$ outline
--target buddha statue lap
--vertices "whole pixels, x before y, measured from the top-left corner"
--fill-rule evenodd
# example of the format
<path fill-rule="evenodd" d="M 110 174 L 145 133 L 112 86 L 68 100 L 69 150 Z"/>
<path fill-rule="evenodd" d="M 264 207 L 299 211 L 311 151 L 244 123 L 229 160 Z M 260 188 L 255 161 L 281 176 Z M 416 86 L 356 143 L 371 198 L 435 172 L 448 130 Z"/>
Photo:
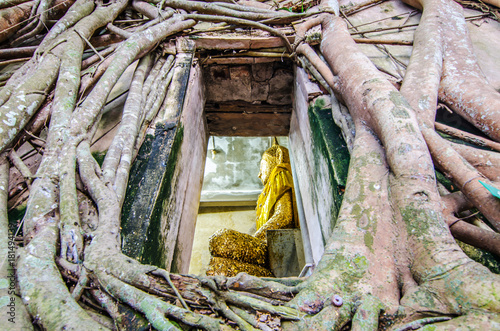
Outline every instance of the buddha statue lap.
<path fill-rule="evenodd" d="M 259 177 L 264 185 L 263 191 L 259 196 L 257 203 L 256 214 L 257 231 L 254 236 L 229 229 L 220 229 L 212 235 L 209 242 L 209 249 L 212 256 L 206 275 L 220 275 L 231 277 L 241 272 L 245 272 L 251 275 L 262 277 L 273 277 L 272 273 L 267 267 L 267 252 L 266 231 L 270 230 L 292 228 L 297 226 L 298 220 L 294 202 L 293 183 L 288 150 L 275 143 L 271 148 L 265 151 L 261 160 Z"/>

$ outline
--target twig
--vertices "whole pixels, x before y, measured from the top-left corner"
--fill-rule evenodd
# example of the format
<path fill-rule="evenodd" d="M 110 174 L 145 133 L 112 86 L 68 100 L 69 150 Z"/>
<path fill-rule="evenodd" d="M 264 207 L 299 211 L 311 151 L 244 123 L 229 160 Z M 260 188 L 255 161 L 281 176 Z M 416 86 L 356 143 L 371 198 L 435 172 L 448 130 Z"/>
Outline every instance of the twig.
<path fill-rule="evenodd" d="M 20 25 L 23 25 L 28 21 L 33 19 L 33 17 L 30 17 L 14 25 L 12 25 L 3 30 L 0 31 L 0 33 L 4 33 L 2 32 L 7 31 L 16 27 Z M 62 2 L 51 7 L 46 10 L 47 11 L 48 11 L 55 9 L 57 7 L 64 5 L 68 2 L 72 1 L 73 0 L 67 0 L 63 2 Z M 37 17 L 41 15 L 43 13 L 41 13 L 34 15 Z"/>
<path fill-rule="evenodd" d="M 387 20 L 391 20 L 399 17 L 403 15 L 410 15 L 407 17 L 410 17 L 419 12 L 417 11 L 412 11 L 400 14 L 399 14 L 381 19 L 357 25 L 349 28 L 350 29 L 356 29 L 363 26 L 369 25 Z M 403 25 L 407 23 L 405 21 Z"/>
<path fill-rule="evenodd" d="M 308 59 L 304 56 L 299 56 L 298 59 L 304 69 L 306 69 L 318 82 L 322 87 L 330 93 L 333 93 L 333 91 L 329 85 L 323 77 L 318 71 L 315 66 L 312 65 Z"/>
<path fill-rule="evenodd" d="M 255 21 L 260 21 L 268 19 L 272 20 L 285 18 L 296 15 L 288 12 L 280 11 L 256 12 L 243 12 L 241 11 L 223 7 L 215 3 L 208 3 L 200 1 L 190 1 L 168 0 L 164 0 L 166 6 L 178 9 L 183 9 L 191 12 L 195 11 L 202 14 L 210 14 L 227 16 L 229 17 Z"/>
<path fill-rule="evenodd" d="M 36 136 L 30 132 L 25 129 L 24 130 L 24 131 L 27 135 L 31 137 L 35 140 L 39 140 L 40 141 L 44 144 L 47 142 L 45 140 L 41 138 Z M 43 146 L 44 145 L 40 146 L 43 147 Z"/>
<path fill-rule="evenodd" d="M 74 29 L 74 30 L 86 43 L 94 52 L 100 58 L 101 62 L 105 60 L 104 59 L 101 55 L 94 47 L 87 38 L 80 33 L 77 29 Z"/>
<path fill-rule="evenodd" d="M 401 62 L 402 61 L 397 60 L 385 46 L 380 46 L 376 45 L 375 47 L 381 51 L 381 52 L 386 54 L 391 60 L 393 63 L 395 68 L 401 79 L 405 76 L 404 75 L 401 71 L 401 70 L 398 66 L 398 64 L 402 66 L 404 68 L 406 68 L 406 65 Z M 354 26 L 350 21 L 345 14 L 342 13 L 345 19 L 352 28 Z M 365 37 L 365 32 L 360 32 L 359 34 L 363 37 Z M 353 29 L 357 31 L 356 27 Z"/>
<path fill-rule="evenodd" d="M 38 57 L 40 55 L 40 59 L 46 54 L 47 54 L 50 52 L 59 45 L 65 42 L 67 42 L 67 40 L 68 39 L 65 38 L 57 40 L 54 44 L 50 45 L 50 46 L 47 50 L 43 51 L 42 55 L 41 56 L 39 52 L 39 47 L 37 50 L 34 55 Z"/>
<path fill-rule="evenodd" d="M 254 298 L 266 302 L 275 306 L 281 306 L 285 304 L 285 301 L 277 299 L 269 298 L 268 297 L 253 293 L 250 292 L 238 291 L 239 294 Z"/>
<path fill-rule="evenodd" d="M 84 290 L 87 286 L 89 279 L 87 272 L 85 268 L 82 268 L 80 276 L 76 285 L 71 294 L 72 297 L 77 301 L 79 300 Z"/>
<path fill-rule="evenodd" d="M 439 131 L 462 140 L 478 146 L 490 148 L 500 153 L 500 143 L 496 142 L 490 140 L 470 133 L 442 124 L 438 122 L 435 122 L 435 128 Z"/>
<path fill-rule="evenodd" d="M 30 170 L 15 151 L 16 150 L 11 150 L 11 151 L 8 156 L 9 159 L 15 167 L 16 167 L 26 180 L 28 187 L 30 187 L 32 181 L 33 175 Z"/>
<path fill-rule="evenodd" d="M 39 46 L 28 46 L 26 47 L 21 47 L 13 48 L 1 49 L 0 52 L 0 58 L 10 59 L 11 58 L 17 58 L 20 56 L 32 56 L 38 47 Z"/>
<path fill-rule="evenodd" d="M 420 24 L 407 24 L 409 25 L 405 25 L 394 27 L 378 28 L 370 30 L 364 31 L 359 31 L 351 32 L 351 35 L 355 35 L 360 34 L 360 35 L 368 33 L 380 32 L 392 30 L 398 30 L 398 32 L 402 29 L 414 27 L 416 27 Z"/>
<path fill-rule="evenodd" d="M 309 61 L 316 69 L 323 78 L 328 84 L 331 89 L 337 94 L 341 95 L 339 87 L 338 78 L 335 77 L 332 72 L 328 66 L 317 54 L 312 47 L 307 44 L 303 43 L 297 47 L 297 52 L 305 56 Z"/>
<path fill-rule="evenodd" d="M 407 28 L 416 27 L 420 24 L 418 23 L 416 24 L 411 24 L 398 26 L 394 27 L 378 28 L 370 30 L 363 31 L 357 32 L 351 32 L 351 35 L 362 34 L 380 32 L 394 30 L 398 30 L 398 32 L 402 29 Z M 488 16 L 488 14 L 479 14 L 481 15 L 476 15 L 468 17 L 465 18 L 466 21 Z"/>
<path fill-rule="evenodd" d="M 126 20 L 116 20 L 113 22 L 117 24 L 126 23 L 143 23 L 149 21 L 149 19 L 130 19 Z"/>
<path fill-rule="evenodd" d="M 93 139 L 91 143 L 91 147 L 95 145 L 97 143 L 104 137 L 114 130 L 119 124 L 120 126 L 121 120 L 118 121 L 118 122 L 114 124 L 114 125 L 104 132 L 98 137 Z M 124 92 L 121 96 L 128 92 Z"/>
<path fill-rule="evenodd" d="M 226 303 L 221 299 L 218 298 L 217 301 L 218 308 L 219 308 L 221 313 L 226 317 L 231 320 L 237 323 L 238 327 L 242 330 L 247 331 L 254 331 L 258 330 L 255 328 L 249 323 L 244 319 L 230 309 Z"/>
<path fill-rule="evenodd" d="M 231 30 L 235 29 L 237 27 L 234 25 L 228 25 L 224 23 L 221 24 L 221 25 L 205 29 L 195 30 L 187 32 L 187 35 L 192 35 L 209 32 L 214 32 L 218 31 Z"/>
<path fill-rule="evenodd" d="M 94 298 L 98 301 L 105 310 L 111 317 L 114 320 L 120 319 L 121 315 L 118 308 L 118 304 L 115 300 L 114 298 L 104 291 L 96 288 L 97 289 L 94 289 L 90 290 L 90 292 Z"/>
<path fill-rule="evenodd" d="M 38 16 L 40 17 L 32 22 L 36 22 L 36 26 L 34 29 L 31 27 L 31 23 L 16 33 L 19 37 L 11 42 L 12 45 L 18 45 L 27 40 L 35 36 L 45 28 L 48 30 L 45 23 L 48 18 L 49 0 L 40 0 L 39 4 L 36 8 L 37 15 L 35 15 L 32 17 Z M 33 6 L 33 10 L 35 10 L 35 6 Z"/>
<path fill-rule="evenodd" d="M 11 205 L 8 210 L 9 212 L 13 210 L 22 204 L 28 197 L 28 196 L 29 195 L 25 194 L 28 190 L 26 186 L 19 191 L 15 191 L 14 194 L 10 195 L 9 198 L 9 204 Z M 11 200 L 14 199 L 15 196 L 16 197 L 14 201 Z"/>
<path fill-rule="evenodd" d="M 232 305 L 228 305 L 228 306 L 232 311 L 254 327 L 257 328 L 259 328 L 259 323 L 257 320 L 255 315 L 249 313 L 243 309 L 239 307 Z"/>
<path fill-rule="evenodd" d="M 396 331 L 402 331 L 415 330 L 420 328 L 428 324 L 447 321 L 452 319 L 449 317 L 432 317 L 428 318 L 425 318 L 411 322 L 395 330 Z"/>
<path fill-rule="evenodd" d="M 283 52 L 283 53 L 272 52 L 252 51 L 243 51 L 245 52 L 240 52 L 233 54 L 223 55 L 225 54 L 219 55 L 209 56 L 212 58 L 237 57 L 262 57 L 281 58 L 285 57 L 290 59 L 291 55 L 291 54 Z"/>
<path fill-rule="evenodd" d="M 25 62 L 29 60 L 30 60 L 29 56 L 28 58 L 22 58 L 14 59 L 3 61 L 0 62 L 0 66 L 7 66 L 7 65 L 21 62 Z"/>
<path fill-rule="evenodd" d="M 95 55 L 95 54 L 91 56 L 83 61 L 81 66 L 83 71 L 89 67 L 97 62 L 102 57 L 106 57 L 112 53 L 117 49 L 120 44 L 119 43 L 117 44 L 113 44 L 104 49 L 99 52 L 101 56 Z"/>
<path fill-rule="evenodd" d="M 465 220 L 475 216 L 479 214 L 480 212 L 478 211 L 476 212 L 471 214 L 463 217 L 457 218 L 459 220 Z"/>
<path fill-rule="evenodd" d="M 367 8 L 373 6 L 377 5 L 385 1 L 386 0 L 368 0 L 368 1 L 345 9 L 341 9 L 341 12 L 346 15 L 351 15 Z"/>
<path fill-rule="evenodd" d="M 295 24 L 294 27 L 296 34 L 294 44 L 294 48 L 298 47 L 306 38 L 307 36 L 307 32 L 312 28 L 322 23 L 324 17 L 323 15 L 319 15 L 319 16 L 312 18 L 298 24 Z"/>
<path fill-rule="evenodd" d="M 371 44 L 377 44 L 394 45 L 398 45 L 409 46 L 413 45 L 413 41 L 397 40 L 390 40 L 378 39 L 358 38 L 353 38 L 353 39 L 356 43 Z"/>
<path fill-rule="evenodd" d="M 171 288 L 174 292 L 181 303 L 186 310 L 190 310 L 189 306 L 186 303 L 176 287 L 171 280 L 170 275 L 170 273 L 165 270 L 161 269 L 158 269 L 151 272 L 154 275 L 163 277 L 168 283 Z"/>
<path fill-rule="evenodd" d="M 132 34 L 132 33 L 116 26 L 111 23 L 108 23 L 107 25 L 107 29 L 111 32 L 125 39 L 129 38 Z"/>
<path fill-rule="evenodd" d="M 305 315 L 304 313 L 292 308 L 284 306 L 275 306 L 261 300 L 250 297 L 233 292 L 227 292 L 219 292 L 219 294 L 226 302 L 254 309 L 255 310 L 261 310 L 269 312 L 269 313 L 278 315 L 285 319 L 294 320 L 299 320 Z"/>
<path fill-rule="evenodd" d="M 264 24 L 257 22 L 252 21 L 245 19 L 231 17 L 225 16 L 205 15 L 195 14 L 189 14 L 185 15 L 185 19 L 191 19 L 203 21 L 214 22 L 228 22 L 226 23 L 241 25 L 253 27 L 266 31 L 281 38 L 284 42 L 287 49 L 290 53 L 294 53 L 292 47 L 287 37 L 281 32 Z"/>

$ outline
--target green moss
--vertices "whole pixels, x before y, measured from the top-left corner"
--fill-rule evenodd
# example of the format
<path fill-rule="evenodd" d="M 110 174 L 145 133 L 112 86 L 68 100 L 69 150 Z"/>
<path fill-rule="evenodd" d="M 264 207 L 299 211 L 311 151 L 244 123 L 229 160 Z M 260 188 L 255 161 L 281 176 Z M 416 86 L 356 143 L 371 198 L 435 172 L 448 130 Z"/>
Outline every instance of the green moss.
<path fill-rule="evenodd" d="M 130 255 L 123 250 L 126 254 L 138 259 L 142 262 L 152 264 L 161 267 L 165 267 L 165 250 L 162 234 L 168 233 L 169 229 L 162 229 L 162 214 L 171 202 L 171 197 L 174 187 L 173 178 L 180 148 L 183 138 L 183 127 L 179 124 L 189 79 L 192 57 L 185 57 L 177 66 L 185 68 L 172 78 L 175 86 L 172 102 L 174 106 L 174 114 L 171 121 L 157 124 L 155 135 L 150 144 L 144 148 L 147 155 L 141 165 L 143 171 L 136 175 L 137 190 L 130 193 L 134 195 L 130 207 L 127 207 L 122 215 L 122 233 L 127 232 L 128 236 L 123 246 L 130 246 L 135 254 Z M 127 47 L 136 47 L 136 42 L 127 42 Z M 130 245 L 128 239 L 132 239 Z M 121 237 L 125 238 L 125 234 Z"/>
<path fill-rule="evenodd" d="M 152 300 L 148 299 L 143 299 L 140 304 L 142 311 L 146 312 L 146 316 L 148 320 L 152 321 L 152 325 L 155 329 L 162 330 L 181 330 L 180 326 L 176 322 L 175 324 L 171 321 L 166 318 L 164 314 L 160 313 L 157 307 L 157 303 Z"/>
<path fill-rule="evenodd" d="M 165 259 L 166 253 L 164 250 L 164 244 L 161 232 L 162 213 L 164 208 L 164 201 L 168 199 L 172 195 L 174 186 L 172 181 L 177 163 L 178 155 L 180 151 L 182 143 L 184 131 L 183 126 L 179 125 L 175 134 L 168 159 L 165 172 L 155 205 L 152 213 L 147 236 L 148 240 L 145 242 L 144 249 L 141 259 L 142 262 L 159 266 L 165 269 Z"/>
<path fill-rule="evenodd" d="M 359 270 L 363 271 L 363 272 L 367 270 L 369 265 L 368 261 L 366 257 L 362 255 L 359 255 L 354 258 L 354 261 Z"/>
<path fill-rule="evenodd" d="M 315 109 L 320 110 L 324 108 L 326 104 L 325 100 L 322 98 L 317 98 L 313 106 Z"/>
<path fill-rule="evenodd" d="M 384 13 L 393 12 L 395 10 L 393 5 L 389 3 L 384 3 L 381 7 L 381 8 Z"/>
<path fill-rule="evenodd" d="M 418 208 L 414 208 L 410 206 L 407 206 L 401 210 L 401 214 L 407 226 L 407 231 L 418 238 L 421 237 L 425 237 L 428 230 L 428 223 L 426 218 L 426 214 L 423 210 Z"/>
<path fill-rule="evenodd" d="M 407 119 L 411 117 L 410 116 L 407 110 L 411 108 L 407 101 L 402 96 L 399 92 L 392 91 L 391 93 L 390 91 L 389 99 L 393 102 L 395 106 L 391 110 L 391 112 L 395 118 Z"/>
<path fill-rule="evenodd" d="M 165 267 L 165 255 L 161 238 L 161 219 L 164 201 L 169 198 L 172 192 L 172 180 L 183 135 L 183 127 L 167 129 L 161 124 L 157 124 L 155 136 L 148 136 L 141 148 L 138 156 L 132 167 L 124 205 L 122 211 L 122 236 L 126 242 L 123 246 L 124 253 L 145 263 L 156 265 L 160 267 Z"/>
<path fill-rule="evenodd" d="M 329 268 L 323 268 L 323 269 L 327 275 L 330 270 L 335 270 L 341 274 L 342 282 L 344 286 L 349 287 L 357 282 L 363 278 L 369 267 L 369 263 L 366 257 L 361 255 L 356 255 L 353 257 L 348 257 L 344 256 L 349 252 L 339 252 L 332 260 L 330 263 L 331 267 Z"/>
<path fill-rule="evenodd" d="M 326 161 L 328 168 L 329 181 L 331 184 L 331 193 L 334 200 L 331 212 L 335 219 L 338 215 L 343 196 L 343 191 L 346 184 L 347 174 L 350 156 L 345 142 L 342 136 L 341 130 L 336 125 L 333 120 L 332 113 L 330 108 L 325 108 L 326 102 L 321 98 L 317 98 L 315 103 L 309 106 L 308 112 L 312 138 L 313 142 L 312 146 L 313 154 L 319 156 L 314 158 L 313 162 L 317 163 L 317 168 L 321 167 L 320 163 Z M 322 177 L 315 180 L 324 180 Z"/>
<path fill-rule="evenodd" d="M 352 208 L 352 210 L 351 214 L 358 217 L 361 216 L 361 215 L 363 211 L 361 207 L 359 205 L 355 204 Z"/>
<path fill-rule="evenodd" d="M 332 112 L 330 108 L 325 108 L 325 100 L 318 98 L 314 106 L 309 108 L 310 122 L 312 132 L 315 145 L 321 149 L 320 151 L 330 163 L 332 167 L 333 176 L 336 182 L 341 186 L 346 186 L 347 175 L 350 157 L 346 144 L 343 138 L 341 130 L 335 123 L 332 116 Z"/>
<path fill-rule="evenodd" d="M 500 274 L 500 259 L 494 255 L 488 252 L 478 248 L 472 246 L 462 242 L 458 240 L 456 240 L 458 244 L 465 253 L 467 255 L 473 260 L 485 266 L 492 272 L 496 274 Z"/>
<path fill-rule="evenodd" d="M 94 151 L 96 152 L 92 152 L 92 155 L 99 165 L 102 166 L 104 159 L 107 153 L 107 151 L 101 151 L 103 152 Z"/>
<path fill-rule="evenodd" d="M 410 133 L 415 133 L 418 131 L 416 131 L 414 126 L 412 125 L 414 124 L 409 123 L 405 124 L 405 126 L 406 130 Z"/>
<path fill-rule="evenodd" d="M 368 247 L 373 253 L 372 245 L 373 247 L 373 242 L 374 240 L 372 234 L 370 232 L 366 232 L 364 235 L 364 242 L 367 248 Z"/>
<path fill-rule="evenodd" d="M 12 210 L 8 212 L 8 218 L 9 224 L 18 228 L 26 212 L 26 203 L 24 204 L 19 206 Z M 23 227 L 21 226 L 18 231 L 18 235 L 22 236 L 23 234 Z"/>
<path fill-rule="evenodd" d="M 137 199 L 137 195 L 140 188 L 144 173 L 145 173 L 152 148 L 152 143 L 155 136 L 147 135 L 142 145 L 141 146 L 136 159 L 133 163 L 130 172 L 126 193 L 126 197 L 123 204 L 121 217 L 122 221 L 122 234 L 128 234 L 128 224 L 129 220 L 134 219 L 136 215 L 131 215 L 130 213 L 135 200 Z"/>
<path fill-rule="evenodd" d="M 458 190 L 453 184 L 451 180 L 447 178 L 444 174 L 439 171 L 435 170 L 436 178 L 440 184 L 441 183 L 448 191 L 453 192 L 454 192 Z"/>

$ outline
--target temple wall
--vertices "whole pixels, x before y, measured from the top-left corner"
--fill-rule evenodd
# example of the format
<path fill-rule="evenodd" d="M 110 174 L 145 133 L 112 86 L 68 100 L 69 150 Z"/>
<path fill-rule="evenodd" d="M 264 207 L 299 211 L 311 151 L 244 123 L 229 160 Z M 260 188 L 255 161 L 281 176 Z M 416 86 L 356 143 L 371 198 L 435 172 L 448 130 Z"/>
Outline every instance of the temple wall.
<path fill-rule="evenodd" d="M 339 192 L 346 174 L 347 164 L 338 165 L 335 161 L 335 150 L 343 140 L 335 139 L 335 129 L 331 124 L 329 127 L 321 126 L 321 122 L 333 122 L 329 109 L 320 107 L 314 110 L 309 101 L 309 96 L 317 90 L 309 81 L 307 75 L 303 69 L 297 68 L 295 74 L 294 107 L 290 124 L 289 145 L 297 180 L 295 184 L 298 189 L 304 212 L 303 218 L 308 229 L 303 229 L 308 237 L 311 245 L 313 262 L 317 264 L 322 256 L 325 245 L 333 229 L 340 205 L 341 197 Z M 327 146 L 327 142 L 331 143 L 337 141 L 337 146 Z M 325 116 L 322 120 L 317 116 Z M 338 174 L 342 173 L 340 181 Z M 344 168 L 341 172 L 339 168 Z"/>
<path fill-rule="evenodd" d="M 187 272 L 188 268 L 199 200 L 208 138 L 203 110 L 203 85 L 201 81 L 201 73 L 197 64 L 193 65 L 193 48 L 188 42 L 185 46 L 181 43 L 176 57 L 172 79 L 162 108 L 156 118 L 154 129 L 150 129 L 134 163 L 122 214 L 122 248 L 124 253 L 145 263 L 157 265 L 168 270 L 172 269 L 178 272 Z"/>
<path fill-rule="evenodd" d="M 203 85 L 201 78 L 201 72 L 198 65 L 192 68 L 180 123 L 184 129 L 183 134 L 183 139 L 180 152 L 178 156 L 177 166 L 179 170 L 178 176 L 179 180 L 174 198 L 177 203 L 176 212 L 180 221 L 171 268 L 172 272 L 184 273 L 188 273 L 193 243 L 203 178 L 208 139 L 206 123 L 205 117 L 203 113 L 204 98 Z"/>

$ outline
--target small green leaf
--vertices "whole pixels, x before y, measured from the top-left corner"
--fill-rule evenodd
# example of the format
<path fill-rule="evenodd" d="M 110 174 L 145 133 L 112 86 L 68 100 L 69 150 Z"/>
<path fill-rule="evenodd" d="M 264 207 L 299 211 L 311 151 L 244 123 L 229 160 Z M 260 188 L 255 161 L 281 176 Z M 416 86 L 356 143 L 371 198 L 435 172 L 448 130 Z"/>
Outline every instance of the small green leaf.
<path fill-rule="evenodd" d="M 480 183 L 494 196 L 499 199 L 500 199 L 500 189 L 497 188 L 491 185 L 485 183 L 479 180 Z"/>

